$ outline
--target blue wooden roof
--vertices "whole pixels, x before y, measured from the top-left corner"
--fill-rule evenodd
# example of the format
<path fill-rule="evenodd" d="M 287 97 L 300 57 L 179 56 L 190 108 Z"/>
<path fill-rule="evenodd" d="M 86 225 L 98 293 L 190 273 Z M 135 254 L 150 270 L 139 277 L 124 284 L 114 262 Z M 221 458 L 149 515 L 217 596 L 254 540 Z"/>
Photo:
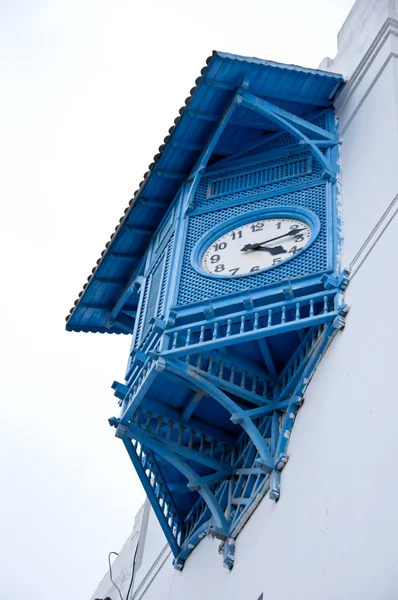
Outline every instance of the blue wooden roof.
<path fill-rule="evenodd" d="M 249 58 L 218 52 L 213 52 L 185 103 L 153 161 L 149 169 L 106 246 L 67 318 L 66 330 L 73 331 L 127 333 L 115 324 L 110 330 L 105 327 L 106 319 L 138 265 L 149 244 L 152 234 L 156 229 L 182 183 L 187 176 L 238 88 L 244 84 L 250 92 L 265 99 L 286 110 L 304 118 L 313 114 L 317 110 L 331 106 L 334 96 L 344 80 L 341 75 L 253 58 Z M 267 120 L 243 107 L 238 107 L 219 141 L 212 157 L 212 162 L 223 159 L 256 143 L 275 133 L 277 127 Z M 129 305 L 124 309 L 134 311 L 137 306 Z"/>

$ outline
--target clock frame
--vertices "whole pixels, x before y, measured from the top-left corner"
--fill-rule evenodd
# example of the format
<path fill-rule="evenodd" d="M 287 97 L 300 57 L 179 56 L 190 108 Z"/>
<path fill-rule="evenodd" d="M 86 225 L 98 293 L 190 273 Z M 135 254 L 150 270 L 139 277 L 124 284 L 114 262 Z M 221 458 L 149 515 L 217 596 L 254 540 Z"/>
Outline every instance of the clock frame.
<path fill-rule="evenodd" d="M 203 258 L 206 251 L 214 242 L 222 236 L 235 229 L 256 221 L 272 219 L 290 219 L 300 221 L 306 224 L 311 229 L 311 238 L 308 243 L 295 254 L 283 260 L 283 264 L 291 260 L 298 258 L 302 252 L 306 251 L 315 242 L 320 230 L 320 221 L 316 214 L 312 211 L 304 209 L 293 209 L 290 207 L 281 206 L 279 207 L 257 210 L 232 218 L 219 225 L 214 227 L 200 239 L 193 249 L 191 256 L 191 265 L 197 272 L 204 276 L 216 279 L 220 279 L 219 275 L 208 272 L 203 266 Z M 282 265 L 282 263 L 265 267 L 254 273 L 247 273 L 231 275 L 229 278 L 235 278 L 252 277 L 270 269 L 276 269 Z"/>

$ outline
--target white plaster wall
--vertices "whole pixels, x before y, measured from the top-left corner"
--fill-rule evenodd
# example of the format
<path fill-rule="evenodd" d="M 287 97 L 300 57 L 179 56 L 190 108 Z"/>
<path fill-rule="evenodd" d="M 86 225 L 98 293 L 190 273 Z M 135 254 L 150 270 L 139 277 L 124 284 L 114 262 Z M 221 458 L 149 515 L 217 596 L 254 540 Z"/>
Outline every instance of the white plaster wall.
<path fill-rule="evenodd" d="M 337 56 L 333 59 L 328 58 L 319 66 L 338 73 L 342 73 L 346 78 L 350 78 L 372 44 L 387 18 L 398 19 L 398 0 L 357 0 L 353 6 L 347 18 L 341 28 L 337 36 L 338 50 Z"/>
<path fill-rule="evenodd" d="M 111 557 L 112 577 L 120 589 L 124 598 L 126 598 L 131 579 L 133 562 L 136 554 L 137 545 L 140 539 L 143 524 L 145 511 L 145 503 L 136 515 L 134 525 L 133 531 L 125 543 L 117 558 L 113 554 Z M 109 571 L 107 571 L 92 596 L 90 600 L 94 600 L 98 598 L 112 597 L 112 600 L 120 597 L 111 580 Z"/>
<path fill-rule="evenodd" d="M 136 575 L 133 598 L 137 600 L 201 600 L 205 599 L 257 600 L 263 591 L 264 599 L 276 597 L 281 600 L 396 600 L 398 596 L 398 473 L 397 465 L 398 441 L 395 424 L 398 420 L 398 395 L 396 389 L 398 319 L 395 310 L 398 287 L 396 262 L 398 233 L 398 216 L 391 223 L 353 278 L 346 292 L 346 299 L 351 306 L 345 330 L 338 333 L 313 377 L 294 427 L 289 447 L 290 459 L 282 474 L 281 497 L 277 503 L 264 499 L 238 537 L 235 565 L 231 572 L 223 568 L 217 540 L 204 539 L 189 557 L 181 573 L 174 571 L 164 537 L 153 513 L 150 517 L 142 564 Z M 339 54 L 330 68 L 353 74 L 337 102 L 342 139 L 342 196 L 345 241 L 342 266 L 347 266 L 398 191 L 398 55 L 397 40 L 398 24 L 390 20 L 396 2 L 358 0 L 339 36 Z M 131 568 L 131 555 L 128 547 L 119 557 L 121 574 Z M 353 29 L 362 37 L 349 46 L 347 41 Z M 114 590 L 107 593 L 114 600 L 118 597 Z M 361 59 L 365 50 L 369 50 L 365 60 Z"/>

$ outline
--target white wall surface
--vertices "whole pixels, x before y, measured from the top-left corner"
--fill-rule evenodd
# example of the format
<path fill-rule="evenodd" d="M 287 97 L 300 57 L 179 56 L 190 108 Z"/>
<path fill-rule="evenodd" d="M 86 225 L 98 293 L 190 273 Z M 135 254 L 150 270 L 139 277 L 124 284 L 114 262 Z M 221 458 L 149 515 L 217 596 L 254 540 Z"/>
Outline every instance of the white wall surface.
<path fill-rule="evenodd" d="M 398 20 L 398 0 L 356 0 L 347 18 L 341 28 L 337 36 L 338 48 L 338 53 L 334 59 L 327 58 L 325 63 L 320 68 L 327 68 L 335 72 L 341 73 L 347 78 L 351 77 L 375 40 L 382 27 L 385 23 L 387 19 Z"/>
<path fill-rule="evenodd" d="M 152 512 L 150 516 L 142 563 L 136 574 L 133 598 L 137 600 L 201 600 L 205 599 L 257 600 L 263 591 L 265 598 L 297 600 L 396 600 L 398 595 L 398 471 L 396 464 L 398 441 L 395 424 L 398 420 L 398 407 L 396 387 L 398 321 L 395 309 L 398 286 L 396 261 L 398 242 L 398 216 L 384 232 L 359 270 L 355 271 L 346 293 L 346 300 L 351 306 L 345 329 L 337 335 L 313 377 L 294 427 L 289 447 L 289 461 L 282 474 L 281 497 L 277 504 L 265 497 L 237 539 L 235 565 L 232 571 L 223 568 L 217 540 L 204 539 L 188 558 L 182 572 L 174 571 L 163 534 Z M 330 69 L 352 75 L 336 104 L 340 120 L 344 243 L 342 266 L 347 267 L 398 191 L 398 72 L 397 23 L 391 20 L 398 3 L 385 0 L 358 0 L 339 35 L 339 52 Z M 131 548 L 126 546 L 119 558 L 121 574 L 132 567 Z M 115 589 L 108 591 L 112 600 L 118 597 Z"/>

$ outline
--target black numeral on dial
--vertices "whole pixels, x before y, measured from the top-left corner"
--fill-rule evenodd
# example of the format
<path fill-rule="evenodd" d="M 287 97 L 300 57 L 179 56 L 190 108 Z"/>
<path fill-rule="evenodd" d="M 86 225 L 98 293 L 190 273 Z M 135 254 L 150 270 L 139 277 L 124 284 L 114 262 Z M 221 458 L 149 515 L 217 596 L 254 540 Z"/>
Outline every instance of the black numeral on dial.
<path fill-rule="evenodd" d="M 262 222 L 258 222 L 253 224 L 252 224 L 250 228 L 252 232 L 254 232 L 261 231 L 264 227 L 264 223 Z"/>
<path fill-rule="evenodd" d="M 225 265 L 223 264 L 217 264 L 214 270 L 214 271 L 218 273 L 224 271 L 225 269 Z"/>
<path fill-rule="evenodd" d="M 227 247 L 227 243 L 225 242 L 219 242 L 221 243 L 217 243 L 213 246 L 215 251 L 217 252 L 218 251 L 223 250 Z"/>

